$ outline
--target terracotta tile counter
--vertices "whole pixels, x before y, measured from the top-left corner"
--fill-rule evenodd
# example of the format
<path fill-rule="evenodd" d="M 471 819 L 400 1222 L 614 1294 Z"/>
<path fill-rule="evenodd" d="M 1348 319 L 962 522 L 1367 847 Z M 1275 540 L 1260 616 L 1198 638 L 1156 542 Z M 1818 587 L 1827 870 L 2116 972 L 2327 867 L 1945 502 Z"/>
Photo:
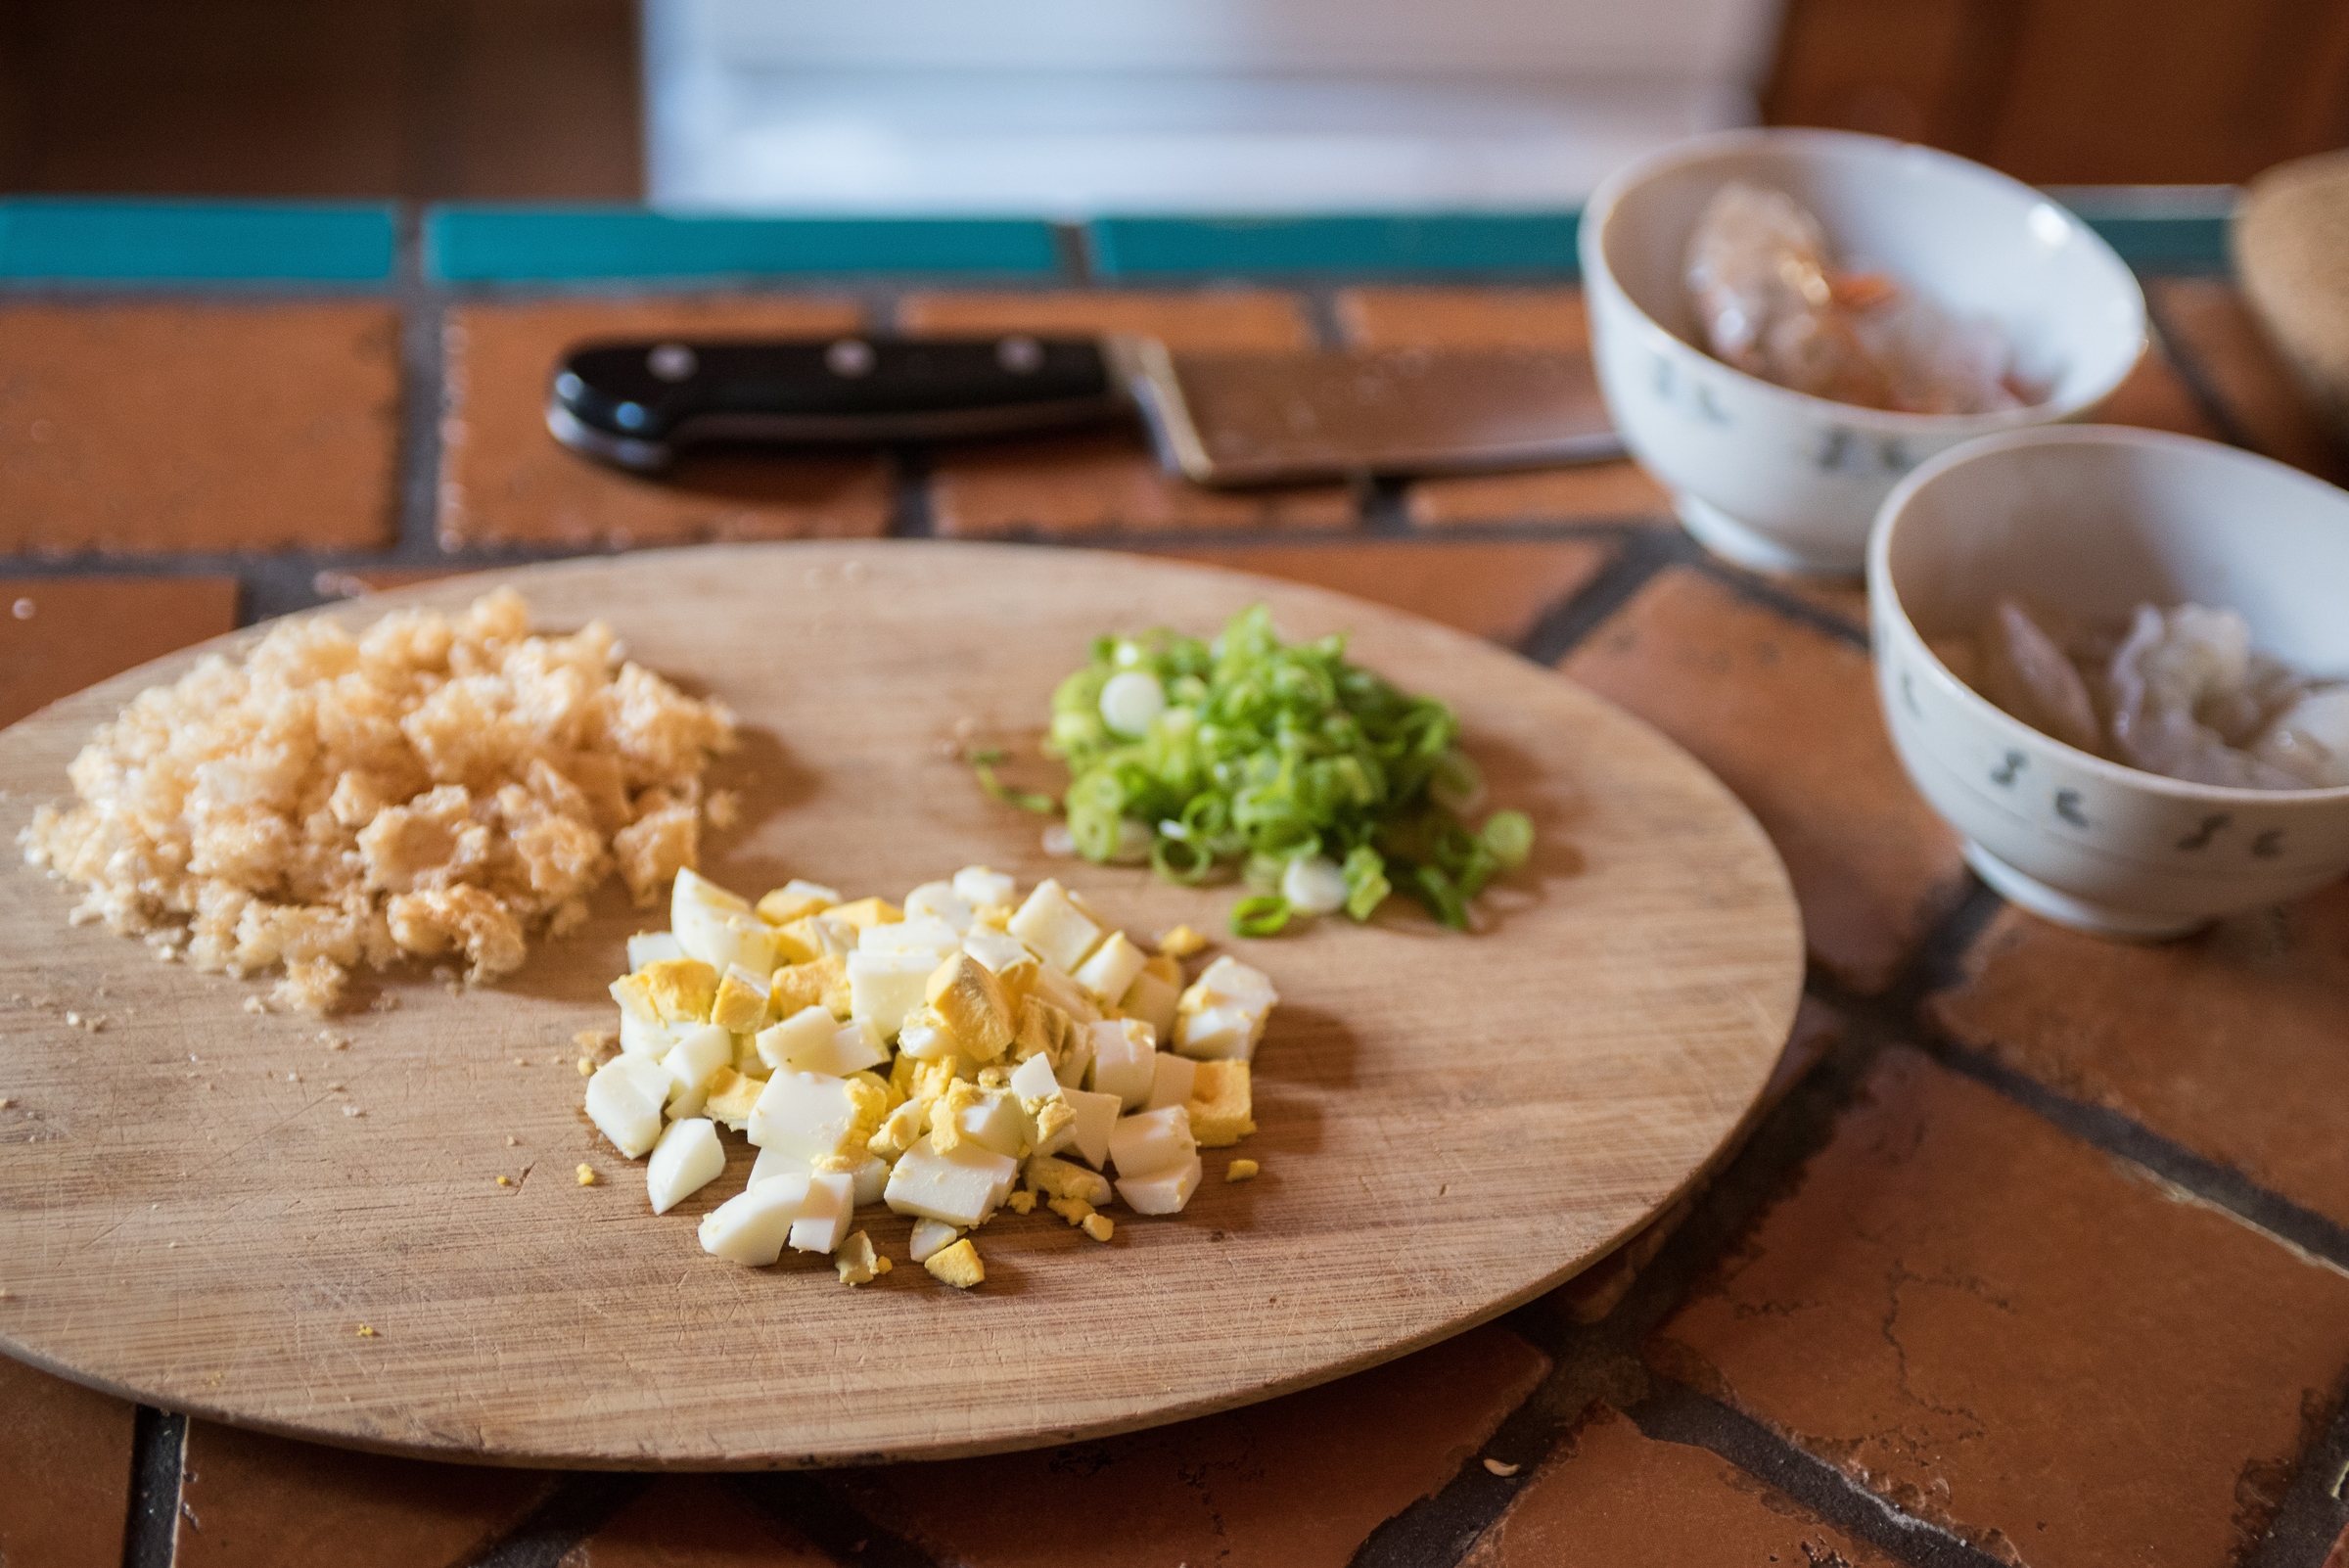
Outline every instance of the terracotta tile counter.
<path fill-rule="evenodd" d="M 427 576 L 577 553 L 725 539 L 966 535 L 1153 551 L 1324 585 L 1444 621 L 1559 669 L 1652 722 L 1703 761 L 1752 808 L 1784 856 L 1807 921 L 1811 995 L 1759 1123 L 1733 1164 L 1583 1277 L 1489 1325 L 1334 1385 L 1131 1436 L 985 1459 L 718 1478 L 471 1469 L 331 1451 L 139 1407 L 0 1360 L 0 1563 L 15 1568 L 329 1563 L 403 1568 L 795 1565 L 1529 1565 L 2295 1568 L 2349 1563 L 2349 888 L 2155 947 L 2100 945 L 2021 915 L 1978 884 L 1895 761 L 1874 705 L 1860 590 L 1757 576 L 1705 556 L 1671 524 L 1661 490 L 1629 462 L 1543 474 L 1209 495 L 1160 476 L 1136 438 L 1111 434 L 975 448 L 701 459 L 660 484 L 584 466 L 544 436 L 538 399 L 555 349 L 585 335 L 688 332 L 1141 330 L 1199 346 L 1580 345 L 1588 332 L 1562 218 L 1450 231 L 1432 219 L 1258 224 L 687 226 L 624 212 L 389 214 L 377 260 L 304 269 L 295 241 L 195 271 L 13 267 L 1 225 L 0 433 L 0 724 L 115 670 L 245 623 Z M 2237 442 L 2336 480 L 2349 470 L 2217 268 L 2146 280 L 2161 342 L 2108 417 Z"/>

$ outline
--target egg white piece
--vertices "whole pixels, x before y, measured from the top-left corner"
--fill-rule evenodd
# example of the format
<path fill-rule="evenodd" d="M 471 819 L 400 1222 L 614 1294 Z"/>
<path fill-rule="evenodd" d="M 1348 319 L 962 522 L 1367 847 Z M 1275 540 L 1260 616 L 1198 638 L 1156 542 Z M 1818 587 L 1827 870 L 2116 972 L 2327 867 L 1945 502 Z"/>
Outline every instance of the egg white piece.
<path fill-rule="evenodd" d="M 1153 1217 L 1180 1213 L 1196 1190 L 1203 1175 L 1203 1162 L 1194 1155 L 1186 1163 L 1144 1176 L 1119 1178 L 1116 1183 L 1118 1193 L 1136 1213 Z"/>
<path fill-rule="evenodd" d="M 1048 879 L 1034 890 L 1008 922 L 1008 931 L 1036 952 L 1046 965 L 1073 974 L 1103 937 L 1099 926 L 1075 904 L 1066 889 L 1055 879 Z"/>
<path fill-rule="evenodd" d="M 1150 1025 L 1155 1038 L 1163 1042 L 1172 1039 L 1176 1021 L 1181 987 L 1150 973 L 1142 972 L 1137 974 L 1122 996 L 1116 999 L 1119 1009 L 1128 1017 L 1137 1019 Z"/>
<path fill-rule="evenodd" d="M 900 1025 L 896 1045 L 901 1053 L 917 1060 L 938 1060 L 958 1053 L 961 1044 L 945 1026 L 943 1017 L 926 1005 L 909 1012 Z"/>
<path fill-rule="evenodd" d="M 1065 1087 L 1062 1092 L 1076 1116 L 1072 1141 L 1082 1158 L 1097 1170 L 1109 1160 L 1112 1131 L 1119 1119 L 1122 1103 L 1117 1095 Z"/>
<path fill-rule="evenodd" d="M 747 1130 L 748 1142 L 762 1148 L 778 1148 L 808 1164 L 837 1152 L 855 1125 L 857 1113 L 843 1080 L 836 1077 L 797 1071 L 775 1073 L 755 1103 Z"/>
<path fill-rule="evenodd" d="M 882 1201 L 891 1169 L 889 1163 L 877 1157 L 868 1157 L 851 1173 L 852 1179 L 852 1203 L 854 1207 L 861 1207 Z"/>
<path fill-rule="evenodd" d="M 942 955 L 929 949 L 860 950 L 846 958 L 851 994 L 851 1017 L 871 1023 L 885 1038 L 897 1035 L 908 1013 L 925 1003 L 927 980 L 940 964 Z M 959 944 L 950 944 L 948 952 Z"/>
<path fill-rule="evenodd" d="M 1194 1060 L 1171 1053 L 1156 1053 L 1152 1061 L 1153 1077 L 1150 1091 L 1143 1108 L 1148 1111 L 1157 1111 L 1172 1106 L 1184 1106 L 1192 1098 L 1198 1067 Z"/>
<path fill-rule="evenodd" d="M 1082 1025 L 1099 1021 L 1103 1015 L 1087 992 L 1069 975 L 1047 965 L 1038 969 L 1031 984 L 1035 994 L 1058 1007 Z"/>
<path fill-rule="evenodd" d="M 1135 1020 L 1106 1020 L 1089 1026 L 1087 1034 L 1093 1047 L 1090 1088 L 1097 1092 L 1116 1095 L 1125 1110 L 1141 1106 L 1150 1094 L 1154 1079 L 1155 1044 L 1147 1025 Z"/>
<path fill-rule="evenodd" d="M 790 1176 L 805 1177 L 811 1174 L 811 1168 L 807 1163 L 778 1149 L 760 1149 L 745 1185 L 755 1185 L 762 1180 L 777 1176 Z"/>
<path fill-rule="evenodd" d="M 755 914 L 713 907 L 700 902 L 679 905 L 672 929 L 685 954 L 709 964 L 721 973 L 735 963 L 758 974 L 771 974 L 779 962 L 770 928 Z"/>
<path fill-rule="evenodd" d="M 939 881 L 924 884 L 908 893 L 902 906 L 908 924 L 920 919 L 944 923 L 959 936 L 968 934 L 973 927 L 976 912 L 971 903 L 948 882 Z"/>
<path fill-rule="evenodd" d="M 703 1218 L 699 1226 L 699 1238 L 706 1252 L 749 1267 L 767 1267 L 777 1262 L 809 1190 L 808 1178 L 798 1176 L 779 1176 L 755 1183 Z"/>
<path fill-rule="evenodd" d="M 674 1047 L 662 1060 L 662 1064 L 683 1091 L 704 1088 L 719 1067 L 732 1065 L 734 1057 L 733 1036 L 716 1025 L 700 1025 L 685 1031 Z"/>
<path fill-rule="evenodd" d="M 853 1180 L 849 1173 L 823 1172 L 809 1176 L 806 1200 L 791 1225 L 786 1241 L 793 1250 L 829 1254 L 837 1250 L 848 1229 L 853 1208 Z"/>
<path fill-rule="evenodd" d="M 827 1051 L 839 1024 L 827 1008 L 811 1004 L 778 1023 L 761 1030 L 753 1038 L 758 1055 L 769 1071 L 789 1070 L 819 1071 L 812 1063 L 797 1059 Z"/>
<path fill-rule="evenodd" d="M 921 1219 L 916 1221 L 912 1228 L 910 1253 L 911 1261 L 919 1265 L 959 1238 L 962 1230 L 952 1224 L 930 1219 Z"/>
<path fill-rule="evenodd" d="M 1176 1052 L 1197 1060 L 1228 1059 L 1251 1060 L 1263 1030 L 1263 1014 L 1250 1012 L 1234 1002 L 1221 1002 L 1178 1016 L 1174 1040 Z"/>
<path fill-rule="evenodd" d="M 961 948 L 991 972 L 999 975 L 1012 966 L 1025 962 L 1034 962 L 1035 956 L 1022 942 L 1006 933 L 984 927 L 977 927 L 964 937 Z"/>
<path fill-rule="evenodd" d="M 950 883 L 952 890 L 975 909 L 1010 904 L 1015 897 L 1017 885 L 1013 877 L 985 866 L 969 866 L 956 872 Z"/>
<path fill-rule="evenodd" d="M 1113 1003 L 1126 992 L 1148 960 L 1148 956 L 1121 931 L 1111 933 L 1076 972 L 1074 978 L 1098 1000 Z"/>
<path fill-rule="evenodd" d="M 666 1103 L 674 1080 L 660 1062 L 643 1055 L 621 1054 L 602 1066 L 591 1076 L 586 1090 L 585 1107 L 592 1122 L 627 1158 L 634 1159 L 652 1150 L 661 1135 Z"/>
<path fill-rule="evenodd" d="M 672 930 L 679 922 L 679 912 L 692 906 L 735 913 L 749 913 L 752 907 L 749 900 L 688 868 L 678 870 L 672 883 L 670 911 Z"/>
<path fill-rule="evenodd" d="M 677 1028 L 649 1021 L 622 1008 L 620 1032 L 621 1049 L 627 1054 L 644 1056 L 656 1060 L 666 1056 L 679 1040 L 682 1032 Z"/>
<path fill-rule="evenodd" d="M 957 1119 L 958 1129 L 964 1137 L 974 1139 L 994 1153 L 1019 1158 L 1029 1146 L 1029 1123 L 1015 1096 L 1009 1093 L 991 1094 L 978 1104 L 965 1107 Z"/>
<path fill-rule="evenodd" d="M 650 963 L 679 959 L 685 956 L 682 946 L 671 932 L 638 933 L 629 937 L 626 943 L 627 965 L 631 971 L 641 970 Z"/>
<path fill-rule="evenodd" d="M 1018 1175 L 1018 1162 L 967 1140 L 941 1156 L 927 1140 L 920 1140 L 897 1160 L 884 1193 L 884 1202 L 895 1212 L 968 1227 L 984 1222 L 1007 1195 Z"/>
<path fill-rule="evenodd" d="M 671 1122 L 657 1142 L 647 1166 L 648 1192 L 655 1215 L 665 1213 L 721 1174 L 725 1167 L 725 1155 L 713 1123 L 701 1117 Z"/>
<path fill-rule="evenodd" d="M 1176 1167 L 1194 1158 L 1196 1149 L 1186 1107 L 1174 1106 L 1121 1118 L 1110 1130 L 1109 1155 L 1121 1177 L 1148 1176 Z"/>
<path fill-rule="evenodd" d="M 860 952 L 926 951 L 940 959 L 959 949 L 964 935 L 942 919 L 909 917 L 902 921 L 876 925 L 860 932 L 857 946 Z"/>

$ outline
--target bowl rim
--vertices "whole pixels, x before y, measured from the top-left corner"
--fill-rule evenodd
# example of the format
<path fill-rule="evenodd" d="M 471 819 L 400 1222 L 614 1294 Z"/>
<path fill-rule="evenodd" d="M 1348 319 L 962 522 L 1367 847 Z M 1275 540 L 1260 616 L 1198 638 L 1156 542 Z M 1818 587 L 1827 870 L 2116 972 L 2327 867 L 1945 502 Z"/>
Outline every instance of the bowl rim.
<path fill-rule="evenodd" d="M 2349 529 L 2349 493 L 2288 465 L 2225 443 L 2170 433 L 2122 426 L 2067 425 L 2024 429 L 1977 438 L 1935 455 L 1905 476 L 1880 505 L 1867 545 L 1866 584 L 1871 616 L 1882 614 L 1920 653 L 1929 674 L 1954 693 L 1961 710 L 1989 721 L 1993 730 L 2050 749 L 2068 763 L 2108 784 L 2185 801 L 2244 807 L 2349 804 L 2349 785 L 2285 790 L 2207 784 L 2151 772 L 2089 753 L 2032 727 L 1997 706 L 1950 669 L 1911 621 L 1893 581 L 1889 560 L 1893 535 L 1916 494 L 1948 474 L 1977 461 L 1997 462 L 2009 452 L 2033 448 L 2149 449 L 2179 454 L 2188 461 L 2213 462 L 2275 475 L 2318 492 L 2340 510 L 2343 528 Z M 1871 648 L 1871 660 L 1882 668 L 1883 648 Z"/>
<path fill-rule="evenodd" d="M 1682 140 L 1625 164 L 1604 180 L 1585 206 L 1577 236 L 1578 256 L 1586 287 L 1619 301 L 1650 344 L 1717 370 L 1763 398 L 1791 412 L 1889 434 L 1962 439 L 2074 418 L 2108 397 L 2139 368 L 2150 346 L 2149 312 L 2142 284 L 2106 240 L 2078 215 L 2050 195 L 1988 166 L 1939 149 L 1858 132 L 1807 127 L 1748 127 L 1710 133 Z M 2134 348 L 2109 379 L 2068 398 L 1975 414 L 1916 414 L 1839 402 L 1786 388 L 1745 372 L 1688 342 L 1650 315 L 1614 277 L 1605 259 L 1605 234 L 1624 199 L 1652 177 L 1763 146 L 1809 150 L 1846 149 L 1931 162 L 2056 210 L 2127 284 L 2124 299 L 2132 306 Z"/>

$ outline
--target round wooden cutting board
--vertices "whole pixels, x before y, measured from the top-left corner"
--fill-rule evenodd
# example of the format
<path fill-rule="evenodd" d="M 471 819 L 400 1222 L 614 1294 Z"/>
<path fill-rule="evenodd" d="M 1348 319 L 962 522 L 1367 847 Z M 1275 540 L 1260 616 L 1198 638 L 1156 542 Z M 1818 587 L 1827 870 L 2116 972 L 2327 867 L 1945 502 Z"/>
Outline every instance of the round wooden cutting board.
<path fill-rule="evenodd" d="M 141 1400 L 325 1442 L 476 1461 L 627 1467 L 792 1466 L 981 1453 L 1130 1429 L 1257 1400 L 1376 1363 L 1494 1316 L 1590 1264 L 1717 1162 L 1753 1106 L 1792 1024 L 1803 967 L 1798 918 L 1781 866 L 1754 821 L 1718 781 L 1653 731 L 1557 676 L 1464 635 L 1328 592 L 1105 553 L 913 542 L 701 548 L 519 569 L 392 594 L 333 613 L 355 627 L 395 605 L 460 606 L 497 582 L 525 590 L 546 629 L 608 619 L 637 660 L 734 708 L 746 741 L 712 776 L 743 792 L 742 822 L 706 849 L 704 870 L 752 897 L 796 875 L 888 898 L 972 862 L 1068 882 L 1137 937 L 1182 922 L 1220 934 L 1234 890 L 1174 888 L 1141 871 L 1046 858 L 1036 818 L 987 800 L 949 746 L 961 723 L 1032 750 L 1052 689 L 1101 630 L 1166 624 L 1203 632 L 1263 598 L 1291 637 L 1351 629 L 1358 660 L 1454 705 L 1496 804 L 1527 808 L 1540 830 L 1533 863 L 1488 899 L 1489 930 L 1460 937 L 1395 899 L 1374 923 L 1220 945 L 1271 974 L 1283 997 L 1255 1063 L 1257 1135 L 1209 1157 L 1206 1184 L 1179 1218 L 1116 1217 L 1114 1241 L 1097 1245 L 1047 1213 L 1002 1215 L 977 1234 L 989 1278 L 966 1295 L 905 1263 L 908 1223 L 874 1207 L 860 1217 L 898 1269 L 852 1290 L 817 1256 L 748 1270 L 702 1254 L 695 1222 L 744 1183 L 751 1152 L 729 1134 L 729 1173 L 665 1218 L 651 1215 L 642 1178 L 584 1120 L 574 1032 L 616 1026 L 607 992 L 630 931 L 667 924 L 607 886 L 591 922 L 495 988 L 456 994 L 419 971 L 385 977 L 391 1006 L 328 1020 L 244 1010 L 267 987 L 156 962 L 142 944 L 66 921 L 73 895 L 9 854 L 0 894 L 0 1349 L 72 1378 Z M 113 680 L 0 733 L 0 834 L 11 840 L 39 804 L 68 797 L 67 764 L 97 723 L 193 660 L 190 652 Z M 1261 1160 L 1259 1179 L 1227 1185 L 1226 1163 Z"/>

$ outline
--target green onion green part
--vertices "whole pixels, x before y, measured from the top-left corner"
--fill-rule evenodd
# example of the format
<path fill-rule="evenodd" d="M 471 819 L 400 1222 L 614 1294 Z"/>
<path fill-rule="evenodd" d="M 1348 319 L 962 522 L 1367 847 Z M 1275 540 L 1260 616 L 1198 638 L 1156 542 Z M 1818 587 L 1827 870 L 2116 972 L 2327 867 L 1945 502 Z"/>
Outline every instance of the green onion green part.
<path fill-rule="evenodd" d="M 1221 871 L 1237 872 L 1252 891 L 1233 907 L 1231 929 L 1245 936 L 1269 936 L 1287 925 L 1292 909 L 1275 891 L 1292 860 L 1323 855 L 1343 869 L 1346 915 L 1364 922 L 1400 888 L 1449 927 L 1467 929 L 1466 905 L 1497 875 L 1524 864 L 1531 853 L 1534 825 L 1521 810 L 1497 811 L 1473 828 L 1464 817 L 1485 791 L 1479 769 L 1458 748 L 1458 721 L 1444 702 L 1406 692 L 1347 660 L 1343 635 L 1288 644 L 1278 637 L 1266 605 L 1235 616 L 1212 642 L 1164 630 L 1095 639 L 1088 662 L 1055 688 L 1045 752 L 1065 760 L 1071 777 L 1064 801 L 1003 785 L 992 770 L 1001 754 L 981 752 L 969 759 L 982 788 L 997 801 L 1040 813 L 1064 812 L 1078 853 L 1103 863 L 1149 833 L 1149 860 L 1160 877 L 1199 884 Z M 1102 715 L 1102 694 L 1111 679 L 1130 672 L 1155 678 L 1167 703 L 1139 735 L 1119 735 Z"/>

